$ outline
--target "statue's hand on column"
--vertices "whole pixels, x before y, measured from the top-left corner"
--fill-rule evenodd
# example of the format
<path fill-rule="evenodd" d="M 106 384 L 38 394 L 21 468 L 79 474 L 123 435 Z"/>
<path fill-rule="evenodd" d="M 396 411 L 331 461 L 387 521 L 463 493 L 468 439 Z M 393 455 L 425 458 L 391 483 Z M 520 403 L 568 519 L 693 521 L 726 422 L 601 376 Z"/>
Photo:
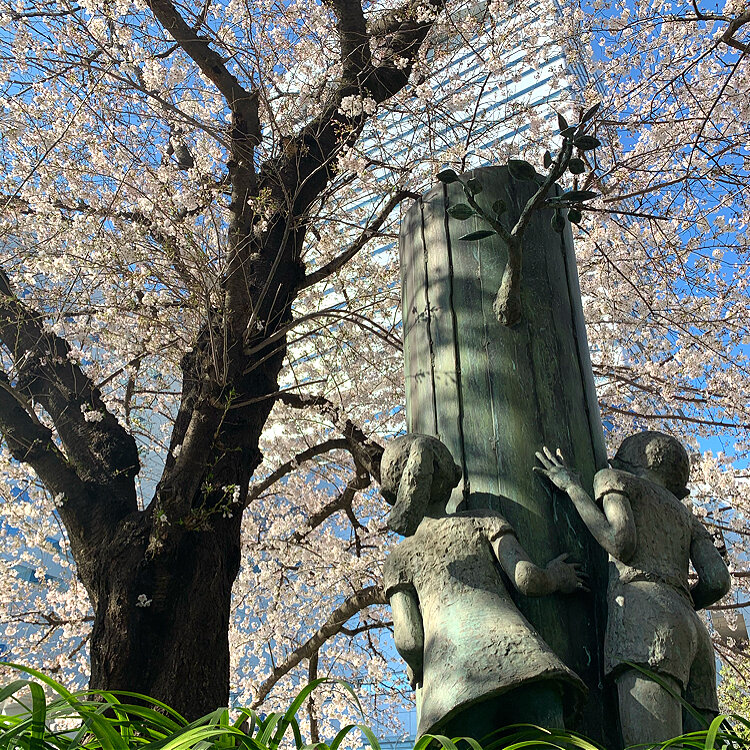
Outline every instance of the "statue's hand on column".
<path fill-rule="evenodd" d="M 545 476 L 559 489 L 569 494 L 571 490 L 582 487 L 581 480 L 579 474 L 567 466 L 559 449 L 558 448 L 555 455 L 544 445 L 543 452 L 537 451 L 535 454 L 542 466 L 534 466 L 533 470 Z"/>
<path fill-rule="evenodd" d="M 565 552 L 548 563 L 545 569 L 551 585 L 551 591 L 557 591 L 563 593 L 572 593 L 576 591 L 591 591 L 588 587 L 588 575 L 582 571 L 580 563 L 574 563 L 565 562 L 569 555 Z"/>

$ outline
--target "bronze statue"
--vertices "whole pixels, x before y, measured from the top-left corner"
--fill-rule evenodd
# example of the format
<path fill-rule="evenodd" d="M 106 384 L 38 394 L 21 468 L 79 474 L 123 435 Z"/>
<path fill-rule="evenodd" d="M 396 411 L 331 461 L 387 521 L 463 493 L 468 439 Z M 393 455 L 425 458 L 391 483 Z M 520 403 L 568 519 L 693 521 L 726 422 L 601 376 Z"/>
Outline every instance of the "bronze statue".
<path fill-rule="evenodd" d="M 626 438 L 610 463 L 612 467 L 598 471 L 594 479 L 594 501 L 583 488 L 577 474 L 567 467 L 558 449 L 556 457 L 546 448 L 536 454 L 542 466 L 533 467 L 568 495 L 590 532 L 610 555 L 610 580 L 608 590 L 608 620 L 605 642 L 605 668 L 616 680 L 624 745 L 665 741 L 695 727 L 685 724 L 678 695 L 709 718 L 718 714 L 714 652 L 708 632 L 695 611 L 713 603 L 729 592 L 731 575 L 705 527 L 679 499 L 688 496 L 689 457 L 676 438 L 649 430 Z M 628 663 L 636 664 L 657 674 L 669 691 Z M 688 573 L 691 561 L 699 579 L 690 587 Z"/>
<path fill-rule="evenodd" d="M 435 733 L 478 738 L 511 723 L 527 722 L 549 727 L 562 726 L 586 688 L 578 677 L 562 663 L 513 604 L 497 567 L 498 561 L 514 587 L 527 597 L 586 589 L 584 574 L 562 554 L 542 569 L 533 563 L 519 543 L 508 521 L 492 510 L 462 511 L 446 516 L 446 504 L 462 473 L 445 446 L 434 437 L 412 434 L 391 440 L 384 453 L 381 466 L 382 494 L 393 506 L 388 523 L 392 530 L 407 537 L 387 557 L 384 574 L 385 590 L 393 611 L 395 646 L 407 663 L 410 682 L 417 689 L 418 734 Z"/>

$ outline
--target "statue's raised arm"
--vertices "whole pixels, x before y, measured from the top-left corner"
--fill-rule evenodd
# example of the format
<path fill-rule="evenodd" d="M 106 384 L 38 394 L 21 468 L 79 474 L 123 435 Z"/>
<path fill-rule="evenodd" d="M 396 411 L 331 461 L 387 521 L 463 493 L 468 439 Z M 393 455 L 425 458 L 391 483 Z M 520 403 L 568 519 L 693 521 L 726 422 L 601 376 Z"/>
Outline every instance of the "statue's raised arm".
<path fill-rule="evenodd" d="M 627 496 L 618 487 L 616 482 L 601 492 L 601 508 L 589 495 L 582 486 L 579 475 L 567 466 L 560 451 L 555 455 L 545 446 L 536 456 L 541 465 L 532 468 L 545 476 L 559 489 L 567 493 L 585 524 L 599 544 L 611 555 L 617 559 L 626 561 L 632 556 L 636 543 L 636 532 L 631 507 Z M 600 473 L 598 477 L 603 488 L 607 479 Z"/>

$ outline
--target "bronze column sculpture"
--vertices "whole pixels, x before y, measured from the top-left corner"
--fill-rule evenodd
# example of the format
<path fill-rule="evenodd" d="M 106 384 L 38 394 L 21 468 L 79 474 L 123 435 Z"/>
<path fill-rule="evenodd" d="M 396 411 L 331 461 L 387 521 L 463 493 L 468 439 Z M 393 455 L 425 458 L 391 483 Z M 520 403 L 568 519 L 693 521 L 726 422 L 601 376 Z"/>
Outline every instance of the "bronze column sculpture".
<path fill-rule="evenodd" d="M 489 731 L 520 721 L 578 730 L 609 747 L 664 741 L 695 725 L 683 723 L 681 700 L 686 698 L 705 719 L 717 714 L 714 656 L 710 638 L 695 611 L 716 601 L 729 591 L 730 576 L 706 529 L 680 500 L 688 495 L 689 458 L 677 440 L 659 432 L 643 432 L 626 439 L 611 462 L 607 462 L 585 332 L 572 237 L 560 211 L 539 209 L 550 185 L 525 164 L 524 169 L 483 168 L 459 177 L 448 169 L 439 177 L 445 180 L 410 208 L 402 224 L 401 247 L 408 435 L 394 440 L 383 455 L 383 495 L 394 504 L 388 525 L 406 538 L 385 561 L 385 588 L 393 610 L 397 648 L 409 664 L 420 716 L 419 733 L 442 730 L 479 739 Z M 578 721 L 561 698 L 578 685 L 579 676 L 589 692 Z M 514 281 L 509 304 L 495 303 L 506 266 Z M 584 566 L 575 588 L 562 583 L 575 562 Z M 532 217 L 521 235 L 512 235 L 500 221 L 516 228 Z M 543 584 L 531 586 L 519 572 L 523 567 Z M 697 573 L 697 584 L 689 586 L 689 564 Z M 506 578 L 491 572 L 497 562 Z"/>
<path fill-rule="evenodd" d="M 481 219 L 455 220 L 446 211 L 465 200 L 461 183 L 436 186 L 410 208 L 403 221 L 400 240 L 402 273 L 408 431 L 436 436 L 446 445 L 463 472 L 463 481 L 453 492 L 451 507 L 498 510 L 514 529 L 520 543 L 537 565 L 567 551 L 590 575 L 593 594 L 558 595 L 531 598 L 512 592 L 516 605 L 559 658 L 585 681 L 590 693 L 579 724 L 573 727 L 612 746 L 617 745 L 613 694 L 605 688 L 602 645 L 605 625 L 606 557 L 564 495 L 532 474 L 536 451 L 543 445 L 559 445 L 579 469 L 585 487 L 591 488 L 595 471 L 606 466 L 606 456 L 591 372 L 570 229 L 558 234 L 550 230 L 551 211 L 539 210 L 524 235 L 520 322 L 509 328 L 498 323 L 492 307 L 505 265 L 506 251 L 498 236 L 464 242 L 458 238 L 484 226 Z M 513 179 L 505 167 L 479 169 L 470 174 L 483 185 L 475 200 L 488 208 L 501 198 L 508 208 L 508 222 L 514 221 L 538 185 Z"/>

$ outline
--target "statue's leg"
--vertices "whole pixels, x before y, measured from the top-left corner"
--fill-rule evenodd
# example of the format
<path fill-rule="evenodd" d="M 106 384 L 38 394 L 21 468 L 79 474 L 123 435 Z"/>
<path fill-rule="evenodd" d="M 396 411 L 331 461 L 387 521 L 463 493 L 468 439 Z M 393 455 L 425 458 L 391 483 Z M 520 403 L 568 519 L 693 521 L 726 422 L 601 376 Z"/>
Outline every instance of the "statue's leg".
<path fill-rule="evenodd" d="M 695 657 L 691 666 L 687 687 L 685 693 L 685 701 L 702 715 L 703 719 L 709 723 L 718 715 L 719 709 L 716 691 L 716 672 L 715 653 L 709 634 L 701 624 L 700 628 L 697 633 L 698 641 Z M 690 732 L 704 729 L 705 725 L 690 712 L 683 709 L 683 732 Z"/>
<path fill-rule="evenodd" d="M 682 707 L 678 699 L 654 681 L 635 669 L 628 669 L 620 674 L 616 679 L 618 693 L 619 713 L 624 746 L 665 741 L 682 734 Z M 681 688 L 675 680 L 667 676 L 659 675 L 662 680 L 671 687 L 678 696 L 681 692 Z"/>

